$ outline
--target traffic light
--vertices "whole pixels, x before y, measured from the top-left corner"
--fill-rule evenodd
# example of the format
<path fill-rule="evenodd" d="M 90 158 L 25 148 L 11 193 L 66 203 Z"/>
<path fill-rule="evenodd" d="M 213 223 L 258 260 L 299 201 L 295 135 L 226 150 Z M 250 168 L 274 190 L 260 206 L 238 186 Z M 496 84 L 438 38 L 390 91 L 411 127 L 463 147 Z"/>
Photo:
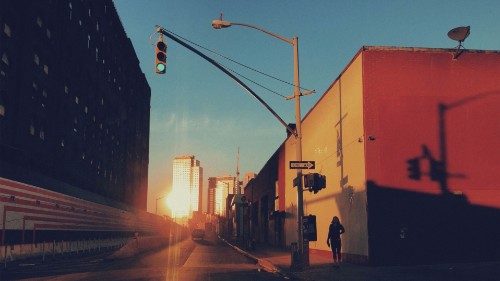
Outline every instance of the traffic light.
<path fill-rule="evenodd" d="M 167 46 L 166 45 L 161 38 L 160 38 L 156 45 L 155 51 L 156 55 L 155 66 L 155 70 L 157 74 L 164 74 L 166 71 L 166 50 Z"/>
<path fill-rule="evenodd" d="M 413 180 L 420 180 L 421 177 L 420 160 L 419 158 L 413 158 L 408 160 L 407 159 L 408 167 L 407 166 L 408 173 L 408 177 Z"/>
<path fill-rule="evenodd" d="M 444 168 L 443 162 L 437 160 L 431 159 L 430 162 L 430 176 L 431 180 L 436 181 L 438 181 L 446 176 L 446 172 Z"/>
<path fill-rule="evenodd" d="M 314 192 L 314 194 L 318 193 L 319 191 L 320 190 L 326 187 L 326 176 L 322 175 L 318 173 L 310 173 L 312 174 L 308 174 L 304 175 L 304 183 L 305 187 L 309 189 L 310 192 Z"/>

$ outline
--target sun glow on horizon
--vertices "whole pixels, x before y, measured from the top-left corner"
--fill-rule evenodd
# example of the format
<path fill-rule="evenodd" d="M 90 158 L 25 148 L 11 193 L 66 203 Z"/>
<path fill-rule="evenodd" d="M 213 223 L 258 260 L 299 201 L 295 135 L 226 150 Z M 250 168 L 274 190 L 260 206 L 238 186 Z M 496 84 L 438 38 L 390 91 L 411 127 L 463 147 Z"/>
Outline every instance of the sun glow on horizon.
<path fill-rule="evenodd" d="M 185 190 L 179 190 L 174 189 L 167 197 L 167 205 L 171 211 L 172 213 L 172 217 L 175 218 L 187 217 L 189 212 L 189 206 L 190 208 L 189 201 L 189 193 Z"/>

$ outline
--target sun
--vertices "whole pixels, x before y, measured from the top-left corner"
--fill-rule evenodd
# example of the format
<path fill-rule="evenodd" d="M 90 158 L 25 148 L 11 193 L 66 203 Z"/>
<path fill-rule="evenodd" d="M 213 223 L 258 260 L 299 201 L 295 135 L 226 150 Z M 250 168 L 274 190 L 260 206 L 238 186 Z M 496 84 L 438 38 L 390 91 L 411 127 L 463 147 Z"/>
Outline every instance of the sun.
<path fill-rule="evenodd" d="M 179 218 L 188 216 L 189 208 L 190 204 L 189 203 L 189 195 L 187 191 L 177 190 L 173 190 L 167 197 L 167 204 L 170 209 L 172 212 L 172 217 L 177 218 Z"/>

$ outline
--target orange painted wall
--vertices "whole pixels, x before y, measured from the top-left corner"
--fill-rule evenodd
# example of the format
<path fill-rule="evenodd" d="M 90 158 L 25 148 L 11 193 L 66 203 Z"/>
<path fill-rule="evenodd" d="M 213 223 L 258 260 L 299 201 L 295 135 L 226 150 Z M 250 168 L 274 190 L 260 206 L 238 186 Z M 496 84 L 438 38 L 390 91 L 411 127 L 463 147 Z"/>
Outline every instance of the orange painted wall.
<path fill-rule="evenodd" d="M 452 51 L 427 49 L 398 49 L 368 48 L 362 52 L 363 57 L 364 125 L 366 137 L 373 136 L 374 140 L 366 140 L 366 178 L 379 184 L 412 191 L 435 194 L 441 193 L 438 183 L 430 180 L 425 174 L 419 182 L 408 179 L 407 160 L 422 155 L 422 145 L 426 146 L 435 159 L 440 159 L 440 148 L 438 104 L 455 105 L 445 111 L 446 127 L 445 125 L 448 172 L 453 175 L 448 178 L 448 190 L 453 193 L 463 193 L 471 204 L 500 208 L 500 52 L 464 52 L 458 59 L 452 60 Z M 427 172 L 428 168 L 425 164 L 422 172 Z"/>
<path fill-rule="evenodd" d="M 315 169 L 302 170 L 304 174 L 311 173 L 320 173 L 326 176 L 326 188 L 315 194 L 307 191 L 303 192 L 304 200 L 304 215 L 316 215 L 317 241 L 310 241 L 309 246 L 311 250 L 330 252 L 326 243 L 329 225 L 333 216 L 338 216 L 347 231 L 342 237 L 342 247 L 346 260 L 366 260 L 368 256 L 368 238 L 365 177 L 364 148 L 364 142 L 359 140 L 363 138 L 363 112 L 362 57 L 358 54 L 346 68 L 342 74 L 323 95 L 316 105 L 312 108 L 304 118 L 302 124 L 302 160 L 315 161 Z M 293 186 L 292 182 L 296 175 L 296 170 L 289 169 L 288 162 L 295 159 L 296 140 L 292 137 L 286 140 L 284 145 L 285 161 L 285 200 L 287 216 L 285 223 L 287 245 L 297 240 L 296 229 L 297 231 L 296 214 L 297 190 Z"/>

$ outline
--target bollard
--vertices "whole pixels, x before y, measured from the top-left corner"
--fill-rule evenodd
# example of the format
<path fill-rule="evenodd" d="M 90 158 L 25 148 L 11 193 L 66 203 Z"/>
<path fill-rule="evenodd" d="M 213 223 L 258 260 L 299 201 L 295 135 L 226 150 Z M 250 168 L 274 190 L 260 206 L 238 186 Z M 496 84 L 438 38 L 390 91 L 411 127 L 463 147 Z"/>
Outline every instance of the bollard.
<path fill-rule="evenodd" d="M 291 264 L 290 269 L 293 270 L 301 270 L 302 268 L 302 262 L 300 258 L 299 251 L 298 247 L 297 242 L 292 242 L 291 245 Z"/>

